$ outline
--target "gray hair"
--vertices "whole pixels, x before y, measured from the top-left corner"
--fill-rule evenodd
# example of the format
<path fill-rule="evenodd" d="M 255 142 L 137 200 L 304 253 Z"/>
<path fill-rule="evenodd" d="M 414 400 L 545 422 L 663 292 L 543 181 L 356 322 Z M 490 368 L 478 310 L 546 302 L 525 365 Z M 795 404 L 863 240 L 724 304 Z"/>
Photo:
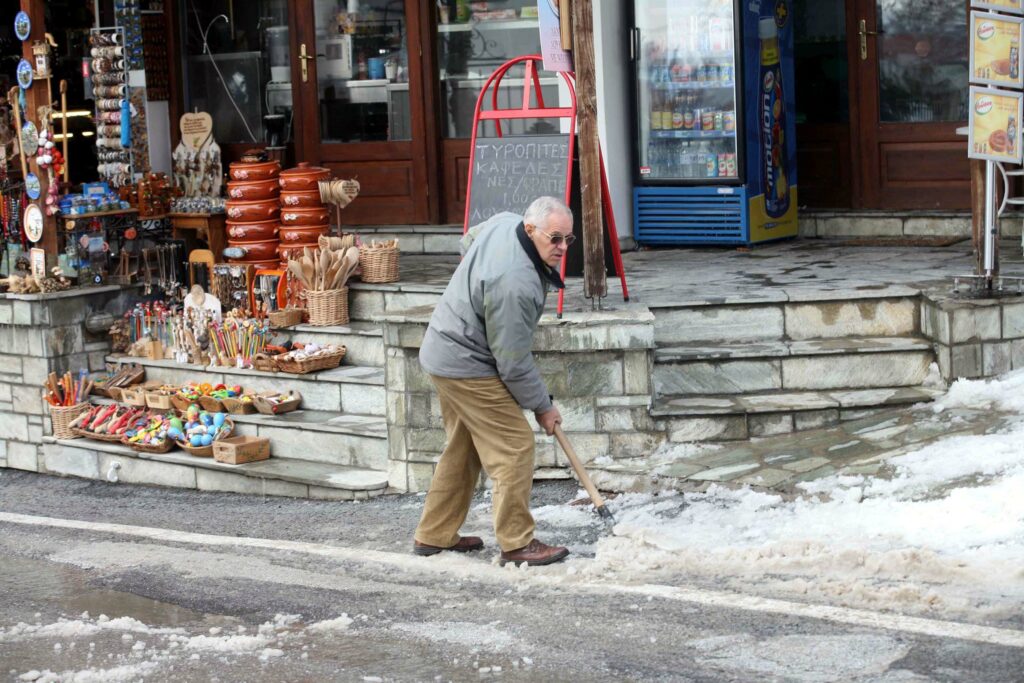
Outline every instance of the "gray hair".
<path fill-rule="evenodd" d="M 571 224 L 573 217 L 571 209 L 561 200 L 552 196 L 541 196 L 533 201 L 527 209 L 524 216 L 524 223 L 530 224 L 538 227 L 547 228 L 547 220 L 549 216 L 556 213 L 560 213 L 566 215 L 569 219 Z"/>

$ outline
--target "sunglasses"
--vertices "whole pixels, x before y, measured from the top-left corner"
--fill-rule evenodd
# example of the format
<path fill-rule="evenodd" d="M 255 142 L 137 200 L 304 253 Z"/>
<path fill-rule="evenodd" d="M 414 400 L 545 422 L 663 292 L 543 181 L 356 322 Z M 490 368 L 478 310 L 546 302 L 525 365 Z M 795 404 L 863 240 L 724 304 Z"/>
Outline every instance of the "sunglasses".
<path fill-rule="evenodd" d="M 537 231 L 549 238 L 551 244 L 556 246 L 562 244 L 563 240 L 567 247 L 571 245 L 575 242 L 576 238 L 574 234 L 563 235 L 558 233 L 552 234 L 539 230 Z"/>

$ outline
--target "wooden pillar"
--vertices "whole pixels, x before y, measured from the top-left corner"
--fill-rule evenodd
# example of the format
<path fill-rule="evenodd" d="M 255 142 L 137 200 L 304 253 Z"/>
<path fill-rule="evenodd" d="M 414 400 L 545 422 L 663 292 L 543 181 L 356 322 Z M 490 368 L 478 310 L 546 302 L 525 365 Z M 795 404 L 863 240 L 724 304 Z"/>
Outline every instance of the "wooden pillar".
<path fill-rule="evenodd" d="M 579 148 L 581 194 L 581 214 L 584 260 L 584 293 L 587 298 L 602 298 L 608 295 L 604 259 L 603 221 L 601 206 L 600 147 L 597 123 L 596 74 L 593 29 L 592 0 L 572 0 L 573 36 L 574 49 L 573 56 L 576 76 L 577 116 Z"/>
<path fill-rule="evenodd" d="M 37 246 L 46 250 L 48 257 L 48 266 L 56 263 L 58 252 L 56 217 L 47 215 L 45 201 L 49 186 L 47 172 L 39 169 L 35 160 L 35 155 L 29 155 L 26 159 L 27 170 L 39 177 L 41 188 L 40 197 L 33 201 L 43 210 L 44 220 L 44 229 L 43 236 Z M 35 66 L 32 45 L 37 40 L 45 40 L 45 0 L 20 0 L 20 8 L 27 13 L 31 22 L 30 38 L 22 43 L 22 57 Z M 26 120 L 30 120 L 40 129 L 49 122 L 39 120 L 39 107 L 53 104 L 52 96 L 49 90 L 49 82 L 45 80 L 34 80 L 33 84 L 25 93 L 26 106 L 25 113 Z"/>
<path fill-rule="evenodd" d="M 975 274 L 982 275 L 984 268 L 984 258 L 983 253 L 984 249 L 985 195 L 985 162 L 977 159 L 969 159 L 972 216 L 971 220 L 972 230 L 972 244 L 974 251 L 974 258 Z"/>

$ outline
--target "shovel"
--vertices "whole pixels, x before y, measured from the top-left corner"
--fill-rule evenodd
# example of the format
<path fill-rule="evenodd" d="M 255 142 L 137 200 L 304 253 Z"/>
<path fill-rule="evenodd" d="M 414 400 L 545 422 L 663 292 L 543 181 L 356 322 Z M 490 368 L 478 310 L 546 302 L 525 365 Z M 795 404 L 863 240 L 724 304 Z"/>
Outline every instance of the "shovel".
<path fill-rule="evenodd" d="M 602 497 L 588 475 L 573 447 L 559 425 L 555 424 L 554 435 L 565 453 L 577 476 L 590 497 L 596 511 L 605 523 L 606 527 L 611 531 L 615 524 L 614 517 L 606 505 Z"/>

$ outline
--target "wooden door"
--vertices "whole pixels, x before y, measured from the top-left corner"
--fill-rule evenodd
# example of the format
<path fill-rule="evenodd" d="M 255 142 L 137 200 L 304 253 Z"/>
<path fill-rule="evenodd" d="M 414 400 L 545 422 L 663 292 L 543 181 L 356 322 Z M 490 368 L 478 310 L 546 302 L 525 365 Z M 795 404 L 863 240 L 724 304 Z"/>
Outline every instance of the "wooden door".
<path fill-rule="evenodd" d="M 856 204 L 866 208 L 891 209 L 965 209 L 970 207 L 970 180 L 965 138 L 956 134 L 956 128 L 966 125 L 969 60 L 967 28 L 968 4 L 963 0 L 851 0 L 847 23 L 848 51 L 851 68 L 853 139 L 858 175 Z"/>
<path fill-rule="evenodd" d="M 298 159 L 330 168 L 337 178 L 356 178 L 361 186 L 360 197 L 342 212 L 343 224 L 428 223 L 438 211 L 432 206 L 431 187 L 436 184 L 436 174 L 428 171 L 428 160 L 436 158 L 436 126 L 430 103 L 430 87 L 425 87 L 421 50 L 429 4 L 407 0 L 361 0 L 356 14 L 348 14 L 349 0 L 322 2 L 302 0 L 294 5 L 297 28 L 292 39 L 293 81 L 296 85 L 296 134 Z"/>

